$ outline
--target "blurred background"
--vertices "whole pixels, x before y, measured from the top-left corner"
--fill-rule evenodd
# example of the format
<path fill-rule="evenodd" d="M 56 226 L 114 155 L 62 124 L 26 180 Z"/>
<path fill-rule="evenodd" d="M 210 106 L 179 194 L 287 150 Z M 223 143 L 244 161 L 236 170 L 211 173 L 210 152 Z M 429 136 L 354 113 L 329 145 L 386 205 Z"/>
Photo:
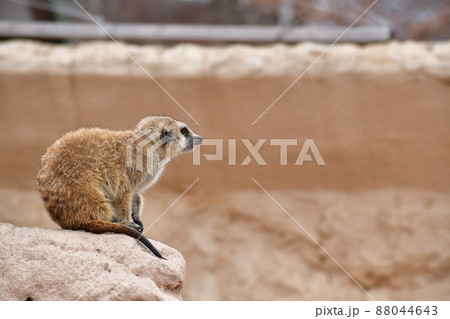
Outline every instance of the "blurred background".
<path fill-rule="evenodd" d="M 69 24 L 65 27 L 60 24 L 48 29 L 29 23 L 28 28 L 22 25 L 20 31 L 13 22 L 38 22 L 93 23 L 89 16 L 80 9 L 79 5 L 101 22 L 128 24 L 185 24 L 199 26 L 203 25 L 264 26 L 283 26 L 285 30 L 299 26 L 343 27 L 347 27 L 375 1 L 371 0 L 344 0 L 340 1 L 324 0 L 153 0 L 120 0 L 116 1 L 94 0 L 80 0 L 76 3 L 72 0 L 0 0 L 1 36 L 6 37 L 19 33 L 36 38 L 62 38 L 105 37 L 103 32 L 91 32 L 97 35 L 83 35 L 82 29 L 72 33 Z M 401 40 L 443 40 L 449 38 L 450 3 L 446 0 L 421 1 L 417 0 L 394 0 L 392 1 L 378 1 L 356 25 L 371 28 L 360 41 L 386 40 L 381 38 L 384 29 L 389 28 L 392 37 Z M 201 32 L 202 27 L 191 34 L 182 29 L 176 29 L 177 34 L 157 39 L 164 42 L 186 39 L 201 41 L 217 42 L 221 37 L 215 38 Z M 324 41 L 334 41 L 337 37 L 318 36 L 302 34 L 284 40 L 293 42 L 316 37 Z M 129 40 L 136 40 L 136 36 L 142 41 L 156 40 L 149 34 L 141 37 L 131 34 L 119 36 Z M 271 39 L 270 33 L 259 39 L 256 32 L 252 40 L 249 34 L 249 41 L 266 42 L 280 39 Z M 230 42 L 239 40 L 240 34 L 234 34 L 234 38 L 230 36 Z"/>
<path fill-rule="evenodd" d="M 0 0 L 0 222 L 20 226 L 57 228 L 46 213 L 34 183 L 40 157 L 49 145 L 66 132 L 81 127 L 97 126 L 123 130 L 134 127 L 143 116 L 162 113 L 186 122 L 194 132 L 206 138 L 224 139 L 224 161 L 207 161 L 203 155 L 214 153 L 213 146 L 201 146 L 201 165 L 193 165 L 192 153 L 175 158 L 158 184 L 147 191 L 143 215 L 144 225 L 152 224 L 191 183 L 201 178 L 145 235 L 180 250 L 188 264 L 183 296 L 185 300 L 366 300 L 370 299 L 251 178 L 255 178 L 376 300 L 448 300 L 450 296 L 450 97 L 450 2 L 446 0 L 339 1 L 323 0 L 288 1 L 248 0 L 134 0 L 122 1 L 82 0 Z M 294 165 L 304 140 L 312 137 L 327 165 L 319 167 L 315 161 Z M 249 152 L 240 139 L 249 139 L 253 145 L 260 139 L 268 139 L 259 151 L 268 165 L 242 164 Z M 280 165 L 280 148 L 269 144 L 269 139 L 297 139 L 299 145 L 288 147 L 288 165 Z M 229 139 L 236 139 L 237 165 L 228 165 Z M 122 46 L 112 42 L 105 30 Z M 295 85 L 284 91 L 302 75 Z"/>

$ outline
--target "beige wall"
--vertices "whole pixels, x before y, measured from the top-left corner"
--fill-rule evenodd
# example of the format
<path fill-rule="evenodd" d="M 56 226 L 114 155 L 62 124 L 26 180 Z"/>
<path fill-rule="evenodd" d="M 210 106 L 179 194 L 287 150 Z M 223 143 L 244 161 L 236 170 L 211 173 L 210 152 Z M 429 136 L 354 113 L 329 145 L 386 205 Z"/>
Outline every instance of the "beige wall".
<path fill-rule="evenodd" d="M 447 167 L 450 160 L 449 138 L 450 134 L 450 91 L 447 84 L 436 79 L 400 74 L 386 76 L 365 74 L 349 74 L 306 77 L 294 87 L 267 113 L 254 126 L 250 125 L 259 115 L 292 81 L 292 77 L 255 79 L 248 77 L 231 81 L 212 78 L 178 79 L 158 79 L 199 122 L 199 127 L 150 80 L 144 77 L 32 74 L 15 74 L 1 73 L 0 78 L 0 119 L 2 151 L 0 165 L 10 168 L 0 172 L 2 186 L 33 187 L 33 181 L 40 157 L 51 143 L 65 132 L 83 126 L 100 126 L 121 129 L 133 127 L 139 119 L 149 114 L 167 114 L 190 123 L 192 129 L 205 138 L 224 138 L 225 161 L 206 161 L 203 157 L 201 167 L 193 166 L 191 154 L 176 159 L 167 171 L 161 186 L 178 189 L 199 175 L 206 185 L 220 183 L 224 188 L 252 187 L 251 177 L 258 177 L 272 187 L 283 188 L 355 190 L 376 187 L 417 187 L 443 191 L 450 189 L 450 172 Z M 269 139 L 260 151 L 268 166 L 257 166 L 254 160 L 248 166 L 228 166 L 228 142 L 230 138 L 238 139 L 247 138 L 254 144 L 261 138 Z M 302 166 L 293 165 L 306 138 L 313 138 L 327 165 L 321 167 L 308 161 Z M 280 148 L 269 144 L 270 138 L 296 138 L 300 145 L 289 147 L 288 166 L 279 166 Z M 237 152 L 237 163 L 241 164 L 248 152 L 239 140 Z M 205 154 L 214 152 L 213 147 L 204 147 Z"/>

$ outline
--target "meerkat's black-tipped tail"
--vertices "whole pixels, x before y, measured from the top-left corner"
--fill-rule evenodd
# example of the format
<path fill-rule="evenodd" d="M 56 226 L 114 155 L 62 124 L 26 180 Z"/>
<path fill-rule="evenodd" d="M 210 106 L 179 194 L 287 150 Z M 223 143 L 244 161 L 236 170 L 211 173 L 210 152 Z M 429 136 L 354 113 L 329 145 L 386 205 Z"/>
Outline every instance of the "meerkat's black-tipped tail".
<path fill-rule="evenodd" d="M 81 228 L 87 231 L 95 233 L 106 233 L 108 232 L 125 234 L 138 240 L 143 244 L 157 257 L 166 260 L 151 243 L 146 237 L 138 231 L 130 227 L 121 224 L 110 222 L 103 221 L 99 220 L 93 220 L 86 224 Z"/>

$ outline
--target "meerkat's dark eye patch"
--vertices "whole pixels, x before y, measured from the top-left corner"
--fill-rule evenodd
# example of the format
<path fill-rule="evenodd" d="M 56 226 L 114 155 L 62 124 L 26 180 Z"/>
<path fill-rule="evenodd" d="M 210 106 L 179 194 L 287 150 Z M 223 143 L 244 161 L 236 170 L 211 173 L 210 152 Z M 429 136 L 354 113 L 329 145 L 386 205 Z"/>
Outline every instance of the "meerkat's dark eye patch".
<path fill-rule="evenodd" d="M 184 128 L 181 128 L 180 132 L 186 137 L 190 136 L 189 135 L 189 129 L 188 131 L 187 127 L 182 127 Z"/>

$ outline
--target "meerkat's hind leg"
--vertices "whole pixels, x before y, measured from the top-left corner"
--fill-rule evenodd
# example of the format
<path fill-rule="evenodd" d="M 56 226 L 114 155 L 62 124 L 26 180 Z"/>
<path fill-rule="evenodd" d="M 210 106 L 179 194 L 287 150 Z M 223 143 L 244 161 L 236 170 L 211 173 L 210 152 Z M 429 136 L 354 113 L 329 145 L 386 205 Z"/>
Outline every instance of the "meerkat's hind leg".
<path fill-rule="evenodd" d="M 132 203 L 132 211 L 131 216 L 134 223 L 140 226 L 141 229 L 138 231 L 142 232 L 144 227 L 142 222 L 140 219 L 140 214 L 142 207 L 142 198 L 140 194 L 135 193 L 133 194 Z"/>
<path fill-rule="evenodd" d="M 140 225 L 134 222 L 123 221 L 119 220 L 119 219 L 117 216 L 113 215 L 110 221 L 110 222 L 119 224 L 124 225 L 128 227 L 130 227 L 142 233 L 143 229 L 143 225 Z"/>
<path fill-rule="evenodd" d="M 135 223 L 136 222 L 124 222 L 120 224 L 127 226 L 128 227 L 130 227 L 136 230 L 140 233 L 142 233 L 143 229 L 143 226 Z"/>

